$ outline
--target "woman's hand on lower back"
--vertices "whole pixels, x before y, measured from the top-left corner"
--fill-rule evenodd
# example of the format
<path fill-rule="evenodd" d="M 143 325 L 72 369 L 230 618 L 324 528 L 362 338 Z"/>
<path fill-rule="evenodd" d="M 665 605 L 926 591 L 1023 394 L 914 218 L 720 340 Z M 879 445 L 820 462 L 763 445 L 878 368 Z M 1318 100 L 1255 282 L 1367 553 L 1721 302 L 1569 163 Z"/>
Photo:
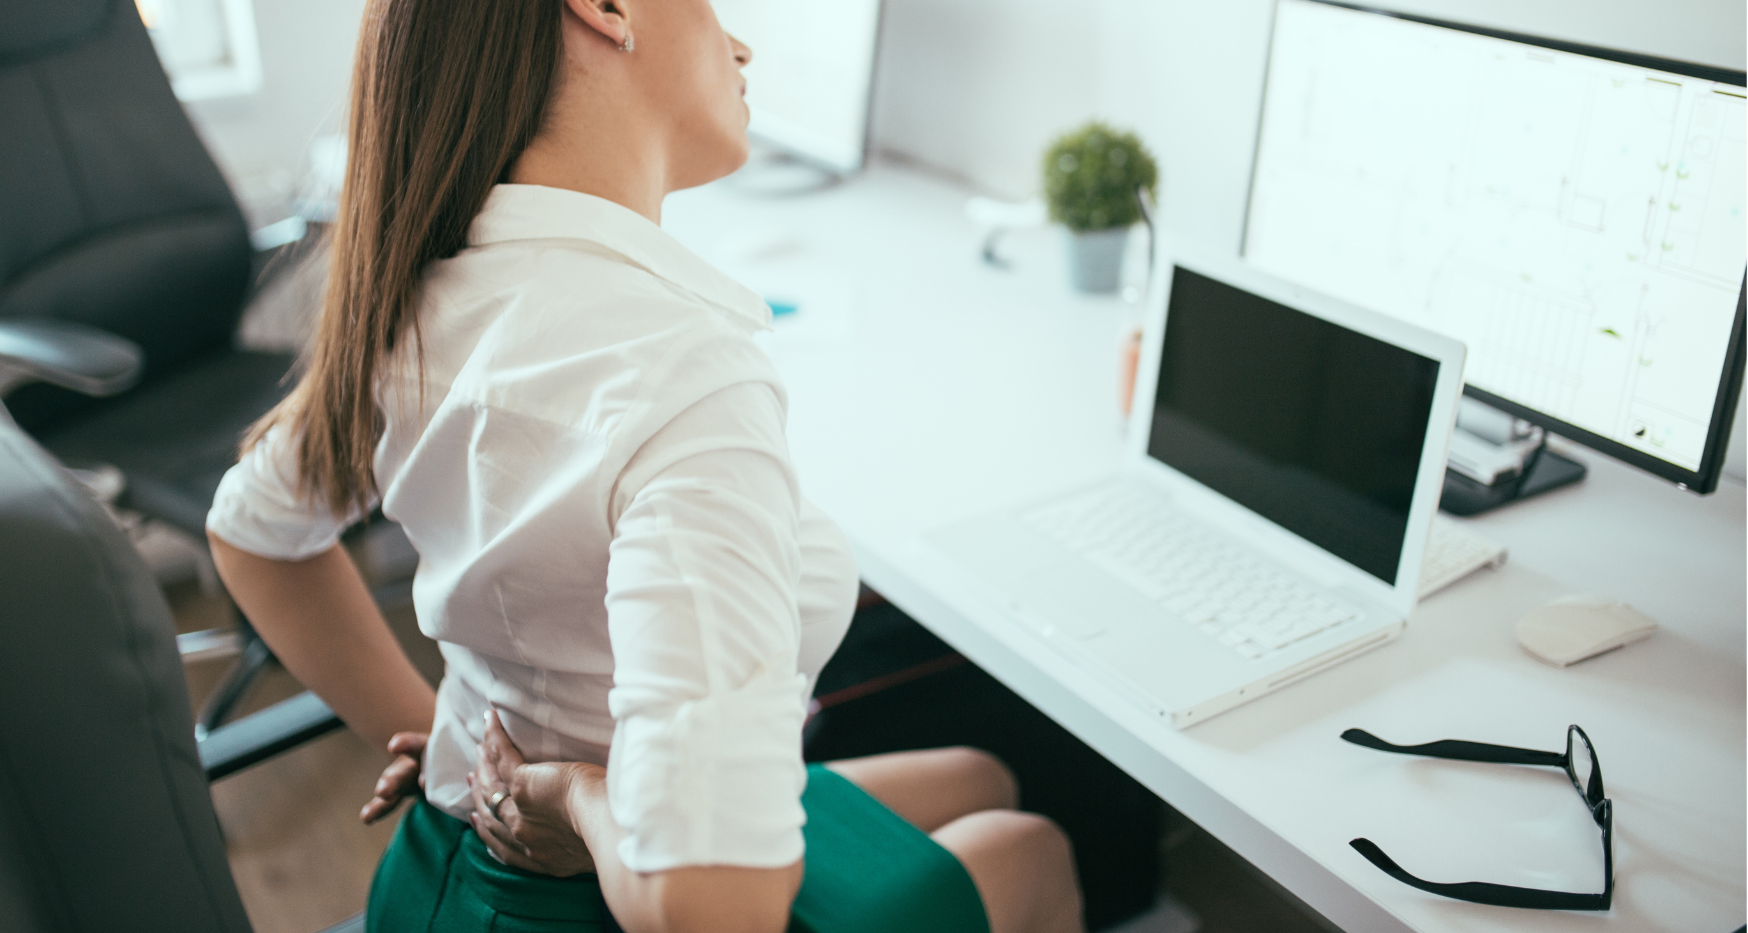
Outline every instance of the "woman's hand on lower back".
<path fill-rule="evenodd" d="M 626 832 L 614 822 L 607 804 L 605 767 L 581 763 L 526 763 L 493 712 L 487 714 L 485 742 L 480 746 L 476 770 L 469 776 L 475 809 L 472 824 L 491 852 L 502 862 L 524 870 L 560 876 L 598 872 L 603 895 L 619 924 L 630 933 L 778 933 L 787 927 L 791 907 L 802 879 L 802 861 L 774 869 L 721 866 L 696 866 L 644 873 L 628 870 L 617 858 L 616 847 Z M 583 837 L 593 841 L 601 856 L 598 866 Z M 501 792 L 494 815 L 491 803 Z"/>
<path fill-rule="evenodd" d="M 385 769 L 373 791 L 373 796 L 360 812 L 360 820 L 368 825 L 392 812 L 402 800 L 423 788 L 424 780 L 421 772 L 423 751 L 428 742 L 428 733 L 403 732 L 394 734 L 387 746 L 389 753 L 395 757 Z"/>
<path fill-rule="evenodd" d="M 526 763 L 494 712 L 487 712 L 485 741 L 479 746 L 476 769 L 468 776 L 474 803 L 473 826 L 490 851 L 502 861 L 517 868 L 560 877 L 593 872 L 597 869 L 586 844 L 575 830 L 567 804 L 578 781 L 602 780 L 605 769 L 586 763 Z"/>

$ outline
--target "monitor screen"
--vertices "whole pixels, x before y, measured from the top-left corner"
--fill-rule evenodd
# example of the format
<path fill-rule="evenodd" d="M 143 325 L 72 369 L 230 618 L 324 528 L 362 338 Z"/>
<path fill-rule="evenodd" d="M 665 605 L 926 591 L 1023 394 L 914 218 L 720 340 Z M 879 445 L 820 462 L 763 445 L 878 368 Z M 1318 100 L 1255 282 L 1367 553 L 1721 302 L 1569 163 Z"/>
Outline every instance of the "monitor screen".
<path fill-rule="evenodd" d="M 879 17 L 879 0 L 713 0 L 722 27 L 752 49 L 753 59 L 743 72 L 747 80 L 747 101 L 752 113 L 751 134 L 803 158 L 843 173 L 858 170 L 864 161 Z"/>
<path fill-rule="evenodd" d="M 1179 267 L 1172 274 L 1148 455 L 1388 584 L 1395 584 L 1439 370 L 1439 362 Z"/>
<path fill-rule="evenodd" d="M 1465 380 L 1474 395 L 1682 483 L 1719 462 L 1740 375 L 1739 323 L 1748 240 L 1744 200 L 1748 163 L 1742 74 L 1472 30 L 1309 0 L 1279 0 L 1244 245 L 1246 259 L 1270 273 L 1456 337 L 1469 347 Z"/>

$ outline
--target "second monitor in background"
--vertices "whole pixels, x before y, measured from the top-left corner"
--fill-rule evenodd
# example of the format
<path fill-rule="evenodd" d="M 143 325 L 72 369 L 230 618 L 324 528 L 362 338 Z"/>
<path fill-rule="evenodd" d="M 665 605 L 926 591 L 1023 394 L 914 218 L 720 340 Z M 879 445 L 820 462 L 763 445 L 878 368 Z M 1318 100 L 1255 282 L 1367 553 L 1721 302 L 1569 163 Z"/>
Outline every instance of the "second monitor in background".
<path fill-rule="evenodd" d="M 838 176 L 856 173 L 865 162 L 874 65 L 880 15 L 880 0 L 715 0 L 714 6 L 724 29 L 751 47 L 754 60 L 743 70 L 748 82 L 747 100 L 753 115 L 749 131 L 754 138 L 808 164 Z"/>
<path fill-rule="evenodd" d="M 1308 0 L 1279 0 L 1244 243 L 1245 258 L 1266 271 L 1459 338 L 1469 346 L 1468 396 L 1704 494 L 1715 489 L 1742 380 L 1744 255 L 1748 245 L 1744 73 Z M 1455 441 L 1445 507 L 1462 515 L 1583 474 L 1582 466 L 1538 449 L 1522 476 L 1490 486 L 1455 474 L 1477 471 Z"/>

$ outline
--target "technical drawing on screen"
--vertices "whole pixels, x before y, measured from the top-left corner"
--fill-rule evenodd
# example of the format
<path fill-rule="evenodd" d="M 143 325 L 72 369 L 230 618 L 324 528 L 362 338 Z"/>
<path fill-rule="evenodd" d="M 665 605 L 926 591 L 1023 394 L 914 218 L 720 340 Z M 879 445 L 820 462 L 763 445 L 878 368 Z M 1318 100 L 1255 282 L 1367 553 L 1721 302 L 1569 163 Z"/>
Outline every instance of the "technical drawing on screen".
<path fill-rule="evenodd" d="M 1738 72 L 1734 84 L 1622 61 L 1306 0 L 1280 0 L 1243 249 L 1248 260 L 1274 274 L 1454 336 L 1469 345 L 1468 385 L 1689 471 L 1701 470 L 1737 318 L 1748 248 L 1745 179 L 1748 174 L 1748 110 Z"/>

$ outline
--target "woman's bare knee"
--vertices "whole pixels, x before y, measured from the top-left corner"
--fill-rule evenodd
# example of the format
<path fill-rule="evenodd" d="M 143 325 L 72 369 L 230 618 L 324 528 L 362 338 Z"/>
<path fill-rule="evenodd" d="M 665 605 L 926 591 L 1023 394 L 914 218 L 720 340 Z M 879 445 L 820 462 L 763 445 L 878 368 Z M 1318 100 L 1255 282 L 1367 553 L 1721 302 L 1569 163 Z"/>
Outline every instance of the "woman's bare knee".
<path fill-rule="evenodd" d="M 1070 842 L 1060 828 L 1043 816 L 1009 810 L 992 810 L 970 814 L 944 826 L 932 836 L 957 857 L 972 878 L 983 901 L 992 933 L 1079 933 L 1083 930 L 1081 897 Z"/>
<path fill-rule="evenodd" d="M 1018 806 L 1018 788 L 1016 779 L 1006 764 L 989 752 L 966 746 L 957 746 L 938 750 L 941 755 L 950 756 L 953 769 L 963 775 L 963 779 L 970 787 L 975 788 L 978 805 L 972 812 L 984 810 L 1011 810 Z"/>
<path fill-rule="evenodd" d="M 925 832 L 933 831 L 965 815 L 979 811 L 1014 807 L 1017 797 L 1017 784 L 1005 765 L 989 753 L 966 747 L 950 747 L 893 753 L 826 763 L 827 767 L 861 787 L 893 811 Z"/>

